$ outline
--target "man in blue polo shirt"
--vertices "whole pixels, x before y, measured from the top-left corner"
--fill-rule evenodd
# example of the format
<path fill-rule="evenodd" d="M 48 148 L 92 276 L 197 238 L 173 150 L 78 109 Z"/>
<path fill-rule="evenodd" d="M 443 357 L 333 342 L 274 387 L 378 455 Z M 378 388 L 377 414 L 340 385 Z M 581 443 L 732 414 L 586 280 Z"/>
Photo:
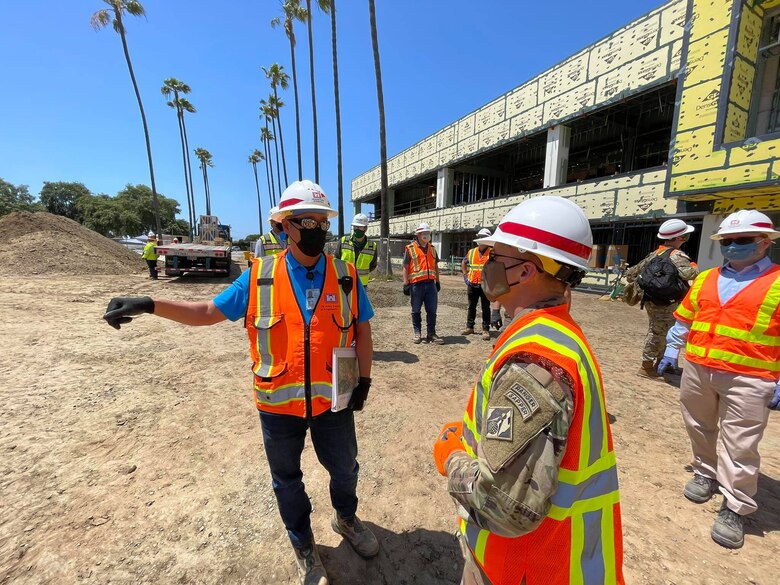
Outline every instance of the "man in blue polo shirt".
<path fill-rule="evenodd" d="M 295 181 L 283 194 L 274 220 L 282 223 L 290 244 L 283 254 L 253 260 L 253 266 L 210 302 L 169 301 L 149 298 L 112 298 L 104 317 L 115 329 L 145 312 L 190 325 L 209 325 L 223 321 L 245 319 L 254 366 L 256 403 L 259 409 L 265 449 L 280 512 L 293 547 L 302 585 L 328 585 L 327 575 L 317 551 L 310 524 L 311 504 L 303 486 L 300 459 L 308 429 L 319 460 L 330 474 L 329 490 L 335 512 L 330 525 L 364 558 L 374 557 L 380 548 L 377 539 L 356 515 L 358 501 L 356 493 L 359 465 L 353 411 L 362 409 L 371 384 L 372 346 L 370 320 L 374 313 L 354 267 L 323 252 L 330 217 L 336 216 L 321 188 L 310 181 Z M 330 371 L 327 363 L 334 347 L 347 347 L 354 344 L 360 378 L 346 410 L 331 411 L 330 385 L 323 383 Z"/>

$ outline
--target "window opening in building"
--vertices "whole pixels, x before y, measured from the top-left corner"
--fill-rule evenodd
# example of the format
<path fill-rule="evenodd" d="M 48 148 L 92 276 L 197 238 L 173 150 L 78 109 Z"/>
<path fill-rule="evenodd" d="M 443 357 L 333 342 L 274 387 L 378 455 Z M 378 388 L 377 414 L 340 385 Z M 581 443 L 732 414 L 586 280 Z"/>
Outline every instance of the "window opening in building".
<path fill-rule="evenodd" d="M 764 20 L 758 55 L 756 83 L 754 90 L 753 101 L 750 114 L 750 136 L 759 136 L 780 131 L 780 9 L 766 12 Z"/>

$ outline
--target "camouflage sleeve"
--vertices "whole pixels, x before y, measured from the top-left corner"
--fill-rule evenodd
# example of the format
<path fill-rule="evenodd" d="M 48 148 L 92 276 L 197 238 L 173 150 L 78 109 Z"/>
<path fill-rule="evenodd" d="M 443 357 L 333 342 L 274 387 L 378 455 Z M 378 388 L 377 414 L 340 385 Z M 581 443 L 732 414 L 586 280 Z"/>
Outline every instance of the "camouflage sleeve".
<path fill-rule="evenodd" d="M 557 488 L 558 468 L 563 455 L 574 408 L 570 386 L 556 382 L 548 371 L 537 365 L 514 362 L 505 366 L 494 376 L 490 391 L 490 398 L 483 421 L 477 459 L 473 459 L 464 452 L 456 452 L 447 462 L 448 487 L 451 495 L 465 510 L 470 518 L 481 527 L 503 536 L 516 537 L 535 530 L 550 510 L 552 496 Z"/>
<path fill-rule="evenodd" d="M 671 255 L 671 260 L 677 268 L 680 278 L 687 281 L 691 281 L 695 279 L 699 272 L 698 268 L 684 252 L 678 250 Z"/>

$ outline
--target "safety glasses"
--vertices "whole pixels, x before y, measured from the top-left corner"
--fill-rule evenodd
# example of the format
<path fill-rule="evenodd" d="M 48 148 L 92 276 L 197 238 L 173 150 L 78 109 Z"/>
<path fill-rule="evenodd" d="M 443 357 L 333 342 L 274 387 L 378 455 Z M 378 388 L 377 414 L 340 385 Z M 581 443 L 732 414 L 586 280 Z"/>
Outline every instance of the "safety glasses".
<path fill-rule="evenodd" d="M 756 241 L 757 237 L 740 237 L 736 238 L 722 238 L 720 241 L 720 245 L 725 247 L 730 245 L 734 243 L 738 245 L 743 245 L 752 243 Z"/>
<path fill-rule="evenodd" d="M 489 252 L 488 261 L 498 262 L 497 261 L 504 265 L 505 269 L 508 270 L 527 262 L 533 264 L 539 271 L 543 271 L 536 263 L 531 260 L 527 259 L 519 258 L 512 256 L 504 255 L 500 254 L 496 254 L 492 247 Z M 509 265 L 501 261 L 498 261 L 497 258 L 507 258 L 516 262 L 513 264 Z"/>
<path fill-rule="evenodd" d="M 288 221 L 303 229 L 308 230 L 316 229 L 318 226 L 323 231 L 328 231 L 330 225 L 330 221 L 326 221 L 318 222 L 317 220 L 310 218 L 292 218 Z"/>

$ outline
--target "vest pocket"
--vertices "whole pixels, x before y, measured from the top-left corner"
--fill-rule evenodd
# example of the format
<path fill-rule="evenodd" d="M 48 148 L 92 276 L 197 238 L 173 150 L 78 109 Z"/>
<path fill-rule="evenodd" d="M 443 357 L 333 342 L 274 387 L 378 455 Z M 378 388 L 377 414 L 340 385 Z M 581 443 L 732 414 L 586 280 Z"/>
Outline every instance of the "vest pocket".
<path fill-rule="evenodd" d="M 256 341 L 259 358 L 259 362 L 253 366 L 252 371 L 258 377 L 267 381 L 283 374 L 288 370 L 288 365 L 284 359 L 286 352 L 286 340 L 282 339 L 285 327 L 279 326 L 283 319 L 283 314 L 276 315 L 263 315 L 255 317 L 254 324 L 256 332 Z"/>

